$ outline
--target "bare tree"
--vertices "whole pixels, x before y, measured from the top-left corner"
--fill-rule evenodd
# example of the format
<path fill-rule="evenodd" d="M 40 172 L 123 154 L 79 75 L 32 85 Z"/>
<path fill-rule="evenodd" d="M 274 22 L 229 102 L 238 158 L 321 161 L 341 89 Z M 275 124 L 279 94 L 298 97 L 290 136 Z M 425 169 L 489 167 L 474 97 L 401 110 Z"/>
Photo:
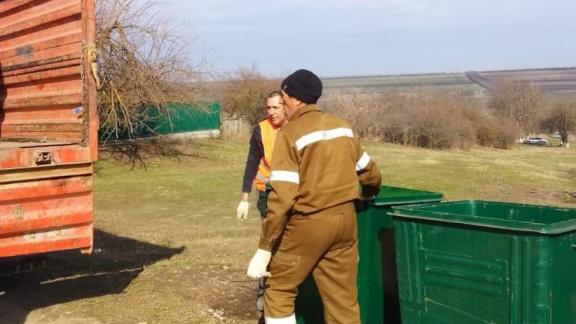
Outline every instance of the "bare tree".
<path fill-rule="evenodd" d="M 165 104 L 172 102 L 191 101 L 195 99 L 200 84 L 201 70 L 205 63 L 202 59 L 196 65 L 192 65 L 189 55 L 190 46 L 192 39 L 181 29 L 168 20 L 162 17 L 158 2 L 154 0 L 101 0 L 97 2 L 97 31 L 96 44 L 98 52 L 99 98 L 99 106 L 100 128 L 109 136 L 121 134 L 133 134 L 139 127 L 146 127 L 147 120 L 170 114 Z M 151 114 L 148 109 L 154 109 L 157 113 Z"/>
<path fill-rule="evenodd" d="M 576 131 L 576 101 L 562 101 L 555 104 L 548 113 L 547 117 L 543 119 L 542 124 L 543 128 L 552 132 L 558 131 L 561 137 L 561 144 L 567 147 L 569 146 L 568 137 L 570 133 Z"/>
<path fill-rule="evenodd" d="M 536 123 L 542 107 L 542 97 L 539 88 L 532 84 L 510 81 L 506 81 L 496 86 L 493 95 L 488 104 L 488 108 L 494 112 L 498 116 L 507 118 L 516 121 L 519 127 L 526 132 L 530 133 L 535 131 Z"/>
<path fill-rule="evenodd" d="M 225 77 L 221 91 L 222 106 L 223 112 L 230 116 L 245 118 L 251 125 L 255 124 L 266 115 L 264 110 L 266 96 L 272 91 L 279 89 L 279 81 L 268 78 L 259 71 L 256 65 L 245 67 L 240 67 Z"/>

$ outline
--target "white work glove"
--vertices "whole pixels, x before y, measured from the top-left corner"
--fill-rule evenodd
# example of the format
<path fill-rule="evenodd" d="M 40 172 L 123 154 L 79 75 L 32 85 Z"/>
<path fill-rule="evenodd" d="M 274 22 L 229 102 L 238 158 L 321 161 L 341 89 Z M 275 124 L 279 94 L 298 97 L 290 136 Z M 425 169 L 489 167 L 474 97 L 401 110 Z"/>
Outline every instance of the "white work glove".
<path fill-rule="evenodd" d="M 237 210 L 237 216 L 238 220 L 243 221 L 244 221 L 248 218 L 249 202 L 245 201 L 241 201 L 238 205 Z"/>
<path fill-rule="evenodd" d="M 264 277 L 269 277 L 272 275 L 267 271 L 267 267 L 270 261 L 271 257 L 271 252 L 260 249 L 258 249 L 256 253 L 250 262 L 247 271 L 248 276 L 254 279 L 258 279 Z"/>

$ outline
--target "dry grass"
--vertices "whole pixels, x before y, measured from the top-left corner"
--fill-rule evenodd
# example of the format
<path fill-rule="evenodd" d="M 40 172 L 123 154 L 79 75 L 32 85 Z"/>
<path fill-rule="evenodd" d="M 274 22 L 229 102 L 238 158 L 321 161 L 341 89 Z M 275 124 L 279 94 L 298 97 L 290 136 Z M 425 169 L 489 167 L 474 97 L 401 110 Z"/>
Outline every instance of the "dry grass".
<path fill-rule="evenodd" d="M 4 295 L 0 296 L 0 308 L 12 310 L 12 318 L 28 319 L 29 323 L 220 323 L 213 311 L 223 311 L 224 323 L 254 323 L 257 315 L 254 310 L 255 282 L 248 280 L 243 271 L 256 247 L 260 219 L 254 207 L 247 222 L 239 223 L 233 214 L 240 195 L 241 179 L 248 141 L 197 140 L 178 147 L 172 156 L 146 158 L 146 169 L 104 158 L 99 162 L 96 180 L 96 252 L 92 257 L 61 256 L 49 259 L 46 270 L 10 278 Z M 520 146 L 509 150 L 483 149 L 436 151 L 370 142 L 365 145 L 369 154 L 380 162 L 385 184 L 444 192 L 447 199 L 489 199 L 576 207 L 576 200 L 568 193 L 576 191 L 576 150 L 569 149 Z"/>
<path fill-rule="evenodd" d="M 572 160 L 576 155 L 576 151 L 562 148 L 538 147 L 519 145 L 510 150 L 478 148 L 467 151 L 454 150 L 446 151 L 435 151 L 390 145 L 383 145 L 371 143 L 367 149 L 380 158 L 385 181 L 392 185 L 416 187 L 444 193 L 446 198 L 451 200 L 464 199 L 481 199 L 539 204 L 575 206 L 576 200 L 571 194 L 576 191 L 576 160 Z"/>

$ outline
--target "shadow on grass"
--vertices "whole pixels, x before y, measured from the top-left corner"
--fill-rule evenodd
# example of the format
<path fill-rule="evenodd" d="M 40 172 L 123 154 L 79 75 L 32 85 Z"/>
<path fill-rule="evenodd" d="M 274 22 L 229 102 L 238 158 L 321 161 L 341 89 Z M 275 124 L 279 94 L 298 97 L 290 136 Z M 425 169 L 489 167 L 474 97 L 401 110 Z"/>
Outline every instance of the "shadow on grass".
<path fill-rule="evenodd" d="M 163 137 L 138 139 L 114 141 L 99 144 L 100 155 L 102 159 L 111 159 L 123 162 L 132 166 L 132 168 L 141 167 L 146 169 L 147 163 L 151 158 L 159 157 L 179 160 L 184 157 L 193 157 L 198 155 L 192 154 L 183 149 L 184 148 L 183 141 L 179 139 L 174 139 Z M 191 143 L 186 143 L 189 147 Z"/>
<path fill-rule="evenodd" d="M 0 323 L 9 323 L 20 324 L 25 322 L 29 313 L 34 310 L 71 301 L 113 294 L 119 294 L 143 271 L 144 267 L 184 252 L 185 247 L 171 248 L 117 236 L 96 229 L 94 241 L 94 254 L 90 256 L 80 255 L 77 251 L 65 252 L 50 255 L 44 260 L 45 266 L 40 269 L 18 274 L 0 276 Z"/>

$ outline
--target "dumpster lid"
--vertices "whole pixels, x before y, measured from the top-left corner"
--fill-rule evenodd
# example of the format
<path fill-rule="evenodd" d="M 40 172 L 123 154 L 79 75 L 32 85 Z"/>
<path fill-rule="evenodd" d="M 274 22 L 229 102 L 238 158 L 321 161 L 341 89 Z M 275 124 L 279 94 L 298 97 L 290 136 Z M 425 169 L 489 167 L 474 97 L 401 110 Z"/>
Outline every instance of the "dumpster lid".
<path fill-rule="evenodd" d="M 398 187 L 386 186 L 381 186 L 379 194 L 375 199 L 373 203 L 374 206 L 384 206 L 401 205 L 434 202 L 439 202 L 442 198 L 442 194 L 440 193 Z"/>
<path fill-rule="evenodd" d="M 576 209 L 524 204 L 484 201 L 468 200 L 413 206 L 401 206 L 393 208 L 390 214 L 396 217 L 405 218 L 422 219 L 441 222 L 462 224 L 485 227 L 550 234 L 557 234 L 576 230 Z"/>

